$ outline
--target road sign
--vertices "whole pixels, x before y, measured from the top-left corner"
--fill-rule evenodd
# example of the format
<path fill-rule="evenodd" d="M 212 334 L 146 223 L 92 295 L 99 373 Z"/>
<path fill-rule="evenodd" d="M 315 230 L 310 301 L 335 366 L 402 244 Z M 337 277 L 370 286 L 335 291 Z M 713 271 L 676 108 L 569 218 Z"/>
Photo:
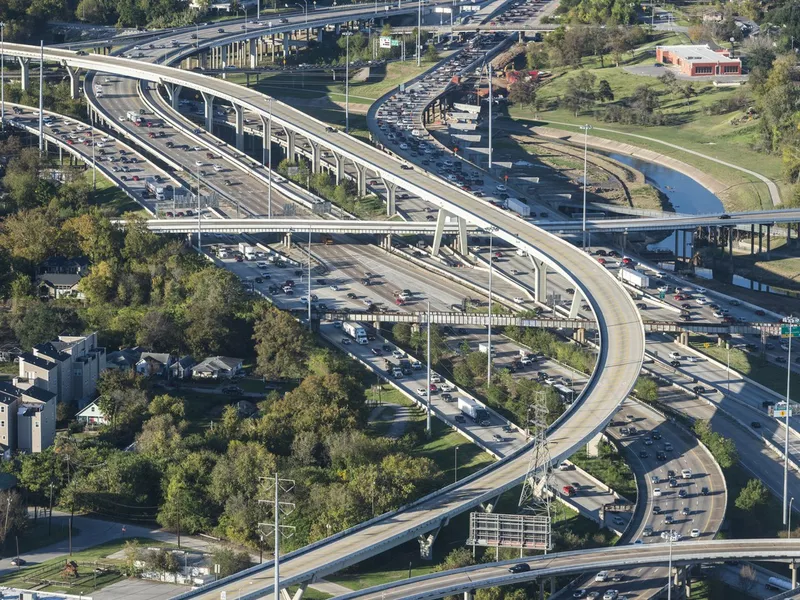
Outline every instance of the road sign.
<path fill-rule="evenodd" d="M 666 293 L 662 291 L 659 294 L 659 299 L 665 299 L 665 297 Z"/>
<path fill-rule="evenodd" d="M 781 402 L 777 402 L 773 408 L 772 412 L 772 416 L 776 418 L 786 418 L 786 402 L 785 401 Z M 790 405 L 788 410 L 789 412 L 789 417 L 793 417 L 793 406 Z"/>
<path fill-rule="evenodd" d="M 391 46 L 394 47 L 398 47 L 401 45 L 401 41 L 400 40 L 392 39 L 391 42 Z"/>
<path fill-rule="evenodd" d="M 781 325 L 781 336 L 786 337 L 796 337 L 800 336 L 800 325 Z"/>
<path fill-rule="evenodd" d="M 382 48 L 391 48 L 393 44 L 392 43 L 392 38 L 389 36 L 380 36 L 379 41 L 379 47 Z"/>

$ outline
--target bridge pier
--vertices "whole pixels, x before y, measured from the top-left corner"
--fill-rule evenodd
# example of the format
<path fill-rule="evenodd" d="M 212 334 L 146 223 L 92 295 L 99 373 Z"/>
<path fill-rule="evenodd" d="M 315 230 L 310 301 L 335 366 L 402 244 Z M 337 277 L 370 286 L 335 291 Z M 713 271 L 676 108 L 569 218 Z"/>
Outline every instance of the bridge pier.
<path fill-rule="evenodd" d="M 499 494 L 493 498 L 488 502 L 481 503 L 481 507 L 484 512 L 491 514 L 494 510 L 498 503 L 500 498 L 500 494 Z"/>
<path fill-rule="evenodd" d="M 435 531 L 426 535 L 421 535 L 417 538 L 420 548 L 420 559 L 431 561 L 433 557 L 433 546 L 440 530 L 438 527 Z"/>
<path fill-rule="evenodd" d="M 78 99 L 80 95 L 79 91 L 80 87 L 80 79 L 78 73 L 79 69 L 70 67 L 65 64 L 64 66 L 67 71 L 70 79 L 70 97 L 74 100 Z"/>
<path fill-rule="evenodd" d="M 390 252 L 392 249 L 392 234 L 387 234 L 382 237 L 380 244 L 380 247 L 385 250 Z"/>
<path fill-rule="evenodd" d="M 547 296 L 547 265 L 542 261 L 540 261 L 531 255 L 529 255 L 534 271 L 534 278 L 535 282 L 534 297 L 535 301 L 541 303 L 545 303 Z"/>
<path fill-rule="evenodd" d="M 165 87 L 171 106 L 175 110 L 177 110 L 179 106 L 179 100 L 182 89 L 182 86 L 176 84 L 166 83 Z"/>
<path fill-rule="evenodd" d="M 357 173 L 357 193 L 358 197 L 362 197 L 366 196 L 366 182 L 366 167 L 358 164 L 354 163 Z"/>
<path fill-rule="evenodd" d="M 586 338 L 586 332 L 585 328 L 578 328 L 573 330 L 573 339 L 578 343 L 582 345 L 585 344 Z"/>
<path fill-rule="evenodd" d="M 251 38 L 249 41 L 249 65 L 251 69 L 255 69 L 258 63 L 257 44 L 256 38 Z"/>
<path fill-rule="evenodd" d="M 437 219 L 433 242 L 431 255 L 435 257 L 439 255 L 444 226 L 449 213 L 442 209 L 439 209 Z"/>
<path fill-rule="evenodd" d="M 337 153 L 334 152 L 333 154 L 336 166 L 335 175 L 335 182 L 338 186 L 340 184 L 344 176 L 345 158 Z"/>
<path fill-rule="evenodd" d="M 387 180 L 382 178 L 382 181 L 387 192 L 387 216 L 392 217 L 396 212 L 396 195 L 397 185 Z"/>
<path fill-rule="evenodd" d="M 287 589 L 283 587 L 280 591 L 281 600 L 302 600 L 305 590 L 307 589 L 308 583 L 302 583 L 294 594 L 295 595 L 290 595 Z"/>
<path fill-rule="evenodd" d="M 598 433 L 586 443 L 586 448 L 587 456 L 592 457 L 599 457 L 599 447 L 603 437 L 603 433 Z"/>
<path fill-rule="evenodd" d="M 309 143 L 311 147 L 312 158 L 311 163 L 311 169 L 313 174 L 316 174 L 320 172 L 320 159 L 321 155 L 320 150 L 320 143 L 310 140 L 309 139 Z"/>
<path fill-rule="evenodd" d="M 291 232 L 288 232 L 284 235 L 283 244 L 287 249 L 290 249 L 292 245 L 292 234 Z"/>
<path fill-rule="evenodd" d="M 771 231 L 772 225 L 767 224 L 769 225 L 766 226 L 767 230 L 767 237 L 766 242 L 767 256 L 767 260 L 770 260 L 771 248 Z"/>
<path fill-rule="evenodd" d="M 474 592 L 475 591 L 471 590 L 469 591 L 465 591 L 463 595 L 463 600 L 474 600 Z"/>
<path fill-rule="evenodd" d="M 680 332 L 678 341 L 680 345 L 688 346 L 689 344 L 689 332 L 685 331 L 681 331 L 683 332 Z"/>
<path fill-rule="evenodd" d="M 466 257 L 470 256 L 469 255 L 469 251 L 467 231 L 466 220 L 460 217 L 457 217 L 458 229 L 458 236 L 457 240 L 458 244 L 458 249 L 459 253 Z"/>
<path fill-rule="evenodd" d="M 570 308 L 569 318 L 573 319 L 577 319 L 579 315 L 580 308 L 584 299 L 580 288 L 577 288 L 573 296 L 572 302 Z"/>
<path fill-rule="evenodd" d="M 225 75 L 224 71 L 228 65 L 228 45 L 224 45 L 219 48 L 220 67 L 223 71 L 222 77 L 225 79 Z"/>
<path fill-rule="evenodd" d="M 27 58 L 17 57 L 20 65 L 21 73 L 21 87 L 22 91 L 30 91 L 30 59 Z"/>
<path fill-rule="evenodd" d="M 237 104 L 232 104 L 235 112 L 236 149 L 241 151 L 244 147 L 243 112 L 243 107 Z"/>
<path fill-rule="evenodd" d="M 287 154 L 286 159 L 290 162 L 294 162 L 295 158 L 296 136 L 296 132 L 285 127 L 285 131 L 287 140 Z"/>
<path fill-rule="evenodd" d="M 204 109 L 205 125 L 208 132 L 213 134 L 213 110 L 214 96 L 209 93 L 201 91 L 201 94 L 204 101 Z"/>
<path fill-rule="evenodd" d="M 691 573 L 692 565 L 687 565 L 684 569 L 684 592 L 685 598 L 690 599 L 691 597 Z"/>
<path fill-rule="evenodd" d="M 791 581 L 792 589 L 797 589 L 797 563 L 793 560 L 790 565 L 791 575 Z"/>

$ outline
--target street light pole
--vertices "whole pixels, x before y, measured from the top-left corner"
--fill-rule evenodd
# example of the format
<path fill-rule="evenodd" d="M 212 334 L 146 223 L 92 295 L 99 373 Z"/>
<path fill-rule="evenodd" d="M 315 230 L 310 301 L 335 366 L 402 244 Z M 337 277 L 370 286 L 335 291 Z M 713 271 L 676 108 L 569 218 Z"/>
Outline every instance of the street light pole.
<path fill-rule="evenodd" d="M 431 423 L 431 343 L 431 326 L 430 303 L 428 299 L 427 304 L 427 386 L 426 390 L 427 404 L 426 433 L 429 438 L 432 434 Z"/>
<path fill-rule="evenodd" d="M 311 231 L 309 228 L 308 237 L 308 247 L 307 251 L 308 255 L 308 267 L 307 271 L 308 279 L 307 291 L 308 319 L 308 327 L 310 332 L 311 330 L 312 297 L 311 290 Z"/>
<path fill-rule="evenodd" d="M 40 157 L 44 150 L 43 119 L 43 74 L 44 70 L 43 49 L 43 39 L 40 43 L 40 59 L 39 94 L 39 145 Z"/>
<path fill-rule="evenodd" d="M 492 303 L 493 296 L 492 294 L 493 272 L 493 236 L 494 228 L 489 228 L 489 285 L 488 316 L 488 332 L 487 355 L 487 389 L 491 386 L 492 368 L 492 312 L 493 308 Z"/>
<path fill-rule="evenodd" d="M 787 376 L 786 395 L 785 418 L 784 460 L 783 500 L 783 524 L 786 525 L 788 521 L 788 463 L 789 441 L 789 425 L 790 403 L 791 365 L 791 358 L 792 340 L 794 332 L 794 327 L 800 320 L 796 318 L 790 317 L 785 320 L 789 325 L 789 336 L 787 362 Z"/>
<path fill-rule="evenodd" d="M 489 101 L 488 120 L 489 118 L 488 129 L 488 166 L 490 173 L 492 168 L 492 120 L 493 102 L 492 65 L 490 60 L 488 67 L 488 81 Z"/>
<path fill-rule="evenodd" d="M 267 124 L 268 166 L 268 218 L 271 219 L 272 215 L 271 199 L 272 191 L 272 177 L 271 158 L 272 154 L 271 145 L 271 135 L 272 113 L 272 98 L 270 95 L 269 102 L 269 119 Z"/>
<path fill-rule="evenodd" d="M 458 471 L 457 473 L 458 465 L 458 452 L 459 446 L 455 446 L 454 449 L 455 453 L 454 468 L 454 483 L 458 483 Z"/>
<path fill-rule="evenodd" d="M 5 23 L 0 21 L 0 128 L 4 129 L 5 110 L 4 97 L 4 33 Z"/>
<path fill-rule="evenodd" d="M 345 128 L 345 133 L 349 133 L 349 67 L 350 63 L 349 58 L 349 38 L 353 35 L 352 31 L 347 31 L 341 34 L 346 37 L 346 62 L 345 85 L 345 115 L 346 119 Z"/>
<path fill-rule="evenodd" d="M 92 181 L 93 191 L 96 191 L 96 177 L 97 173 L 96 169 L 95 148 L 96 142 L 95 138 L 95 134 L 93 126 L 93 121 L 94 120 L 90 119 L 90 131 L 92 154 Z"/>
<path fill-rule="evenodd" d="M 418 0 L 418 17 L 417 40 L 417 67 L 421 67 L 421 27 L 422 5 L 422 0 Z"/>
<path fill-rule="evenodd" d="M 788 521 L 787 532 L 787 539 L 791 539 L 791 512 L 792 504 L 794 499 L 793 496 L 790 500 L 789 505 Z"/>
<path fill-rule="evenodd" d="M 588 131 L 592 128 L 588 123 L 580 127 L 584 132 L 584 164 L 583 187 L 582 225 L 582 249 L 586 250 L 586 215 L 587 203 L 588 171 L 587 164 L 588 142 Z"/>
<path fill-rule="evenodd" d="M 669 551 L 668 570 L 667 600 L 671 600 L 672 576 L 672 546 L 674 537 L 674 533 L 672 530 L 668 530 Z"/>

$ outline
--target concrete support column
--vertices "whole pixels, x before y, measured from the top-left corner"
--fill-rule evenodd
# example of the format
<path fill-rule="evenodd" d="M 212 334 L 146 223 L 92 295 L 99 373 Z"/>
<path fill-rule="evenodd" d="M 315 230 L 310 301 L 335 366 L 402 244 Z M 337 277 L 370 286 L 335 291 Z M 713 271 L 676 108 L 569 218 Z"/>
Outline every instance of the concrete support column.
<path fill-rule="evenodd" d="M 79 69 L 74 68 L 64 65 L 66 69 L 70 79 L 70 95 L 73 100 L 79 99 L 80 94 L 80 79 L 78 73 Z"/>
<path fill-rule="evenodd" d="M 387 191 L 387 216 L 389 217 L 393 216 L 396 212 L 396 195 L 397 185 L 384 179 L 382 179 L 384 185 Z"/>
<path fill-rule="evenodd" d="M 735 229 L 731 226 L 728 230 L 728 247 L 730 258 L 730 264 L 731 270 L 733 273 L 733 262 L 734 258 L 733 245 L 733 241 Z"/>
<path fill-rule="evenodd" d="M 367 182 L 366 173 L 366 167 L 362 166 L 357 163 L 353 163 L 357 171 L 357 194 L 360 198 L 366 195 Z"/>
<path fill-rule="evenodd" d="M 758 251 L 759 255 L 762 251 L 763 245 L 763 226 L 759 223 L 758 230 Z"/>
<path fill-rule="evenodd" d="M 287 159 L 291 162 L 295 161 L 295 150 L 296 132 L 293 130 L 285 129 L 287 141 Z"/>
<path fill-rule="evenodd" d="M 795 562 L 794 561 L 790 564 L 791 576 L 791 582 L 792 588 L 793 590 L 797 588 L 797 566 Z"/>
<path fill-rule="evenodd" d="M 208 53 L 206 52 L 201 52 L 198 56 L 198 64 L 199 68 L 203 70 L 207 69 L 208 59 Z"/>
<path fill-rule="evenodd" d="M 251 69 L 255 69 L 258 63 L 257 46 L 257 42 L 256 38 L 249 39 L 249 65 Z"/>
<path fill-rule="evenodd" d="M 169 100 L 173 109 L 178 110 L 179 104 L 180 94 L 182 90 L 182 86 L 174 84 L 167 83 L 165 86 Z"/>
<path fill-rule="evenodd" d="M 767 225 L 767 237 L 766 242 L 767 256 L 767 260 L 770 260 L 771 248 L 771 231 L 772 225 Z"/>
<path fill-rule="evenodd" d="M 21 73 L 21 87 L 22 91 L 29 91 L 30 87 L 29 83 L 30 69 L 30 59 L 26 58 L 18 57 L 18 61 L 20 65 Z"/>
<path fill-rule="evenodd" d="M 577 319 L 579 315 L 580 308 L 584 300 L 583 295 L 580 290 L 581 289 L 576 289 L 575 293 L 573 296 L 570 308 L 569 318 L 573 319 Z"/>
<path fill-rule="evenodd" d="M 213 133 L 213 111 L 214 97 L 212 94 L 205 92 L 201 92 L 202 97 L 204 101 L 204 107 L 205 125 L 208 132 Z"/>
<path fill-rule="evenodd" d="M 432 555 L 433 545 L 435 541 L 436 537 L 436 532 L 426 535 L 422 535 L 417 538 L 420 548 L 420 558 L 428 561 L 432 560 Z"/>
<path fill-rule="evenodd" d="M 684 570 L 684 590 L 685 598 L 690 599 L 691 597 L 691 573 L 692 565 L 687 565 Z"/>
<path fill-rule="evenodd" d="M 751 224 L 750 233 L 750 255 L 754 255 L 754 247 L 755 233 L 754 224 Z"/>
<path fill-rule="evenodd" d="M 679 343 L 683 345 L 688 346 L 689 342 L 689 333 L 684 331 L 679 334 Z"/>
<path fill-rule="evenodd" d="M 291 232 L 287 232 L 284 237 L 284 246 L 288 249 L 290 249 L 292 245 L 292 234 Z"/>
<path fill-rule="evenodd" d="M 336 185 L 340 184 L 344 176 L 345 158 L 342 156 L 334 152 L 333 156 L 336 164 L 335 179 Z"/>
<path fill-rule="evenodd" d="M 321 155 L 320 150 L 320 143 L 310 140 L 309 139 L 309 143 L 311 147 L 311 152 L 312 156 L 311 165 L 312 173 L 319 173 L 320 169 L 320 159 Z"/>
<path fill-rule="evenodd" d="M 576 342 L 580 344 L 584 344 L 586 339 L 586 331 L 584 327 L 575 329 L 573 334 L 573 338 Z"/>
<path fill-rule="evenodd" d="M 223 70 L 227 67 L 228 63 L 228 45 L 224 45 L 219 48 L 220 64 L 219 68 L 223 69 Z"/>
<path fill-rule="evenodd" d="M 236 147 L 239 151 L 244 149 L 243 110 L 243 107 L 237 104 L 233 104 L 233 106 L 235 113 Z"/>
<path fill-rule="evenodd" d="M 284 34 L 283 39 L 283 51 L 284 65 L 287 58 L 288 60 L 290 49 L 289 38 L 287 34 Z"/>
<path fill-rule="evenodd" d="M 437 220 L 432 247 L 432 256 L 438 256 L 439 254 L 444 227 L 448 214 L 444 209 L 439 209 L 437 217 Z"/>
<path fill-rule="evenodd" d="M 545 263 L 529 255 L 534 271 L 535 286 L 534 295 L 535 302 L 545 303 L 547 298 L 547 267 Z"/>
<path fill-rule="evenodd" d="M 285 588 L 280 590 L 280 596 L 281 600 L 302 600 L 303 596 L 308 584 L 304 583 L 299 586 L 298 590 L 293 594 L 295 595 L 290 595 L 289 591 Z"/>
<path fill-rule="evenodd" d="M 466 220 L 460 217 L 457 218 L 458 228 L 458 249 L 459 253 L 466 257 L 469 255 L 468 238 L 467 233 Z"/>

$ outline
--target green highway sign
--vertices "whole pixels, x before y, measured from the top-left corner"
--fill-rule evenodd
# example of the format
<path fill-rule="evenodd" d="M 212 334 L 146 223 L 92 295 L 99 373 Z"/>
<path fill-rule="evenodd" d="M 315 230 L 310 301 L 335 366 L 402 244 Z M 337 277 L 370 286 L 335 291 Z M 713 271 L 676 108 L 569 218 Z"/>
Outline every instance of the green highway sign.
<path fill-rule="evenodd" d="M 786 337 L 796 337 L 800 336 L 800 325 L 781 325 L 781 336 Z"/>

